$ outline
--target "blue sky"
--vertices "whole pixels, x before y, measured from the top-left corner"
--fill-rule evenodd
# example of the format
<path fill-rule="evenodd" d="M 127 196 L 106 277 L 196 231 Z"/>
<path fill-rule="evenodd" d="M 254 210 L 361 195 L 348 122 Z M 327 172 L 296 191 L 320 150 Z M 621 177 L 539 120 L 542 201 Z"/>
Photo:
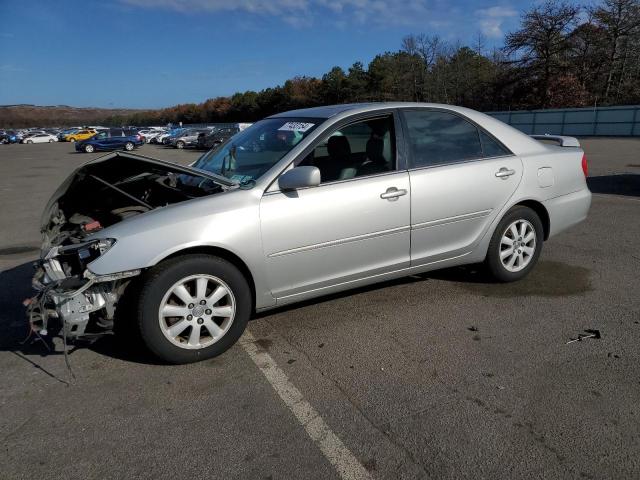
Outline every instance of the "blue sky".
<path fill-rule="evenodd" d="M 257 90 L 277 85 L 296 75 L 320 76 L 335 65 L 347 68 L 356 60 L 367 64 L 377 53 L 398 50 L 403 36 L 409 33 L 437 34 L 451 42 L 473 43 L 480 32 L 487 48 L 501 45 L 504 33 L 518 26 L 520 12 L 531 7 L 532 1 L 408 0 L 87 0 L 82 1 L 66 0 L 0 0 L 2 19 L 0 23 L 0 104 L 28 103 L 42 105 L 64 104 L 78 106 L 153 108 L 188 102 L 201 102 L 208 98 L 250 89 Z"/>

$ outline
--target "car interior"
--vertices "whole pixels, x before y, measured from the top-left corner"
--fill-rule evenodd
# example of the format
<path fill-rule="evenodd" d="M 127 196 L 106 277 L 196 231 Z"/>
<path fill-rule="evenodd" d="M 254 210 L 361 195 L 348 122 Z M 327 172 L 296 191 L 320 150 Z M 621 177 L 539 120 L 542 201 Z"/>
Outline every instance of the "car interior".
<path fill-rule="evenodd" d="M 322 183 L 359 177 L 391 171 L 395 169 L 395 152 L 393 120 L 392 114 L 351 124 L 334 131 L 328 138 L 323 141 L 301 162 L 299 166 L 315 166 L 320 170 Z"/>

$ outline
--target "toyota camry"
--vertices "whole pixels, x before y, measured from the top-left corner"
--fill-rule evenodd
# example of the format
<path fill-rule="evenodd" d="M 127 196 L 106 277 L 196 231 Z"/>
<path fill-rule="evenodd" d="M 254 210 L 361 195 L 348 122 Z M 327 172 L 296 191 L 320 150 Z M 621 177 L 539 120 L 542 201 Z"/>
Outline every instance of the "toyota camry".
<path fill-rule="evenodd" d="M 33 283 L 38 293 L 26 303 L 32 328 L 42 334 L 59 330 L 68 339 L 108 333 L 119 321 L 135 327 L 149 350 L 171 364 L 191 362 L 220 355 L 238 340 L 253 314 L 315 297 L 412 274 L 465 264 L 482 264 L 497 282 L 517 281 L 534 269 L 545 240 L 586 219 L 592 198 L 586 184 L 587 162 L 576 138 L 549 135 L 536 139 L 480 112 L 447 105 L 407 103 L 375 103 L 319 107 L 276 114 L 252 125 L 187 167 L 124 152 L 112 153 L 84 164 L 63 183 L 50 200 L 42 217 L 43 251 Z"/>

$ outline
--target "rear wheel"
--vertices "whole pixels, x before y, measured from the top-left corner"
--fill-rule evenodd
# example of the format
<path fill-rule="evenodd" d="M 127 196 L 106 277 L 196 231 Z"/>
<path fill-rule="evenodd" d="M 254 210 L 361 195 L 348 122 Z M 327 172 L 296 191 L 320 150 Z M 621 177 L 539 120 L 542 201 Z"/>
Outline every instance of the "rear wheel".
<path fill-rule="evenodd" d="M 124 147 L 126 151 L 132 151 L 134 148 L 134 144 L 131 142 L 127 142 Z"/>
<path fill-rule="evenodd" d="M 498 225 L 492 237 L 485 262 L 488 270 L 495 279 L 502 282 L 510 282 L 519 280 L 527 275 L 534 267 L 540 255 L 544 238 L 542 222 L 536 213 L 530 208 L 523 206 L 514 206 L 503 218 Z"/>
<path fill-rule="evenodd" d="M 84 151 L 87 153 L 93 153 L 94 151 L 94 146 L 89 144 L 84 146 Z"/>
<path fill-rule="evenodd" d="M 53 139 L 48 139 L 50 140 L 47 142 L 52 143 L 55 141 Z"/>
<path fill-rule="evenodd" d="M 33 144 L 33 141 L 31 140 L 27 140 L 26 143 L 29 144 Z"/>
<path fill-rule="evenodd" d="M 69 142 L 73 143 L 77 140 L 73 137 L 71 137 L 69 140 Z"/>
<path fill-rule="evenodd" d="M 238 340 L 246 327 L 252 308 L 252 295 L 246 279 L 237 268 L 225 260 L 207 255 L 188 255 L 167 260 L 150 270 L 144 279 L 138 301 L 138 323 L 142 339 L 151 351 L 166 362 L 179 364 L 194 362 L 216 356 L 224 352 Z"/>

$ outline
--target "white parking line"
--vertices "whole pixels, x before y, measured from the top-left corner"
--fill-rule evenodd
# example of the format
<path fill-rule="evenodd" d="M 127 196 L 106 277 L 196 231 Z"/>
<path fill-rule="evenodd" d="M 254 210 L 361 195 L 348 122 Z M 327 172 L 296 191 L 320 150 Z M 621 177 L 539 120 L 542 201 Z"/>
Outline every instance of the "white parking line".
<path fill-rule="evenodd" d="M 257 346 L 252 334 L 247 329 L 241 338 L 240 343 L 253 361 L 263 374 L 280 397 L 305 429 L 310 438 L 319 448 L 330 463 L 334 466 L 341 478 L 349 480 L 371 479 L 369 473 L 324 421 L 318 413 L 304 398 L 299 390 L 295 387 L 273 359 L 267 352 Z"/>

